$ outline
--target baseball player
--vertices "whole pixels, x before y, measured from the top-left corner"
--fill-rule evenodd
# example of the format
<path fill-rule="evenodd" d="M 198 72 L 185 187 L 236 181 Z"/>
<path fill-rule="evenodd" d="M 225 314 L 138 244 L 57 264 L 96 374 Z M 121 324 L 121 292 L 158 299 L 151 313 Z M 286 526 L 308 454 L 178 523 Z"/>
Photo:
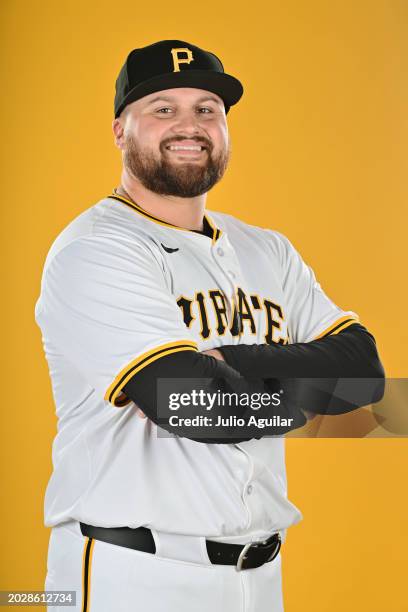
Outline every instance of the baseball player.
<path fill-rule="evenodd" d="M 113 129 L 115 143 L 122 153 L 123 169 L 119 186 L 73 220 L 54 241 L 47 256 L 35 316 L 42 333 L 56 407 L 58 430 L 52 448 L 53 472 L 45 494 L 45 525 L 51 528 L 45 589 L 75 591 L 75 610 L 101 612 L 145 610 L 149 612 L 280 612 L 283 608 L 281 581 L 281 550 L 288 528 L 303 519 L 300 511 L 287 497 L 283 433 L 302 426 L 315 413 L 338 413 L 352 408 L 327 399 L 327 394 L 296 386 L 298 377 L 321 377 L 329 382 L 344 376 L 377 380 L 366 401 L 380 399 L 384 374 L 374 339 L 352 310 L 342 310 L 325 295 L 313 272 L 286 237 L 276 230 L 251 226 L 231 216 L 206 210 L 206 194 L 223 176 L 229 159 L 228 111 L 243 95 L 241 82 L 225 72 L 221 61 L 213 54 L 183 40 L 165 40 L 130 52 L 116 80 Z M 280 400 L 284 389 L 294 399 L 263 410 L 282 422 L 267 429 L 243 429 L 236 424 L 249 412 L 236 398 L 272 393 Z M 193 413 L 215 414 L 220 409 L 221 426 L 180 427 L 178 421 Z M 221 400 L 222 390 L 237 394 L 228 417 Z M 185 397 L 211 399 L 211 407 L 182 402 Z M 164 411 L 163 396 L 179 406 Z"/>

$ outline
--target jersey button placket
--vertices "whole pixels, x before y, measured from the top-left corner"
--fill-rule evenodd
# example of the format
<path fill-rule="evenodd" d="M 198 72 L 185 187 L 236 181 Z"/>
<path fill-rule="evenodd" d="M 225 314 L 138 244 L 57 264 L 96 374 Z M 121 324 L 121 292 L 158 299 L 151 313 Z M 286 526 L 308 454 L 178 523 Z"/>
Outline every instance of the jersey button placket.
<path fill-rule="evenodd" d="M 212 252 L 214 261 L 228 283 L 229 287 L 229 291 L 223 291 L 226 298 L 227 315 L 230 328 L 233 323 L 233 314 L 236 307 L 236 300 L 237 288 L 240 284 L 240 266 L 234 250 L 228 239 L 227 235 L 223 234 L 217 244 L 213 245 Z M 231 338 L 231 344 L 235 344 L 239 340 L 239 336 L 235 336 Z"/>
<path fill-rule="evenodd" d="M 252 514 L 251 505 L 249 502 L 248 496 L 252 494 L 253 488 L 254 468 L 254 464 L 252 456 L 246 451 L 238 445 L 234 445 L 246 458 L 247 465 L 249 474 L 248 474 L 246 482 L 243 483 L 243 489 L 241 495 L 248 517 L 248 521 L 246 526 L 247 530 L 251 528 L 253 515 Z"/>
<path fill-rule="evenodd" d="M 214 250 L 215 258 L 218 265 L 221 269 L 224 275 L 226 275 L 232 287 L 234 293 L 235 293 L 236 287 L 235 282 L 239 276 L 237 267 L 235 254 L 232 247 L 228 242 L 225 235 L 220 239 L 224 241 L 224 245 L 215 245 Z"/>

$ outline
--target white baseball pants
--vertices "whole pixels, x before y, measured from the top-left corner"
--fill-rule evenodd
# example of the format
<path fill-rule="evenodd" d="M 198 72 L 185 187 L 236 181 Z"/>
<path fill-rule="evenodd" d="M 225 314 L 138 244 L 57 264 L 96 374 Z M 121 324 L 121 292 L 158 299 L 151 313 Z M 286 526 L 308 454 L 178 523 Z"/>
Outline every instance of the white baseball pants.
<path fill-rule="evenodd" d="M 76 591 L 76 605 L 62 608 L 51 605 L 47 607 L 47 611 L 104 612 L 204 612 L 283 612 L 281 572 L 281 555 L 258 568 L 239 571 L 234 566 L 214 565 L 210 563 L 206 551 L 204 538 L 153 532 L 157 554 L 146 553 L 88 538 L 81 533 L 79 522 L 69 521 L 52 528 L 49 543 L 45 590 L 60 591 Z"/>

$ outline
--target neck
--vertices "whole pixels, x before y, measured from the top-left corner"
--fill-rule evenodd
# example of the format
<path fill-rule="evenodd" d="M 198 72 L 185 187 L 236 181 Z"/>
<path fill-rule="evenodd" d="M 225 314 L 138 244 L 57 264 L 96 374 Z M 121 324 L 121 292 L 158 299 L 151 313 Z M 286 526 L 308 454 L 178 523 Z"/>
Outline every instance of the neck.
<path fill-rule="evenodd" d="M 124 169 L 121 176 L 121 184 L 116 190 L 118 194 L 131 200 L 138 204 L 143 210 L 164 221 L 171 224 L 185 229 L 202 231 L 203 227 L 203 222 L 206 200 L 206 194 L 190 198 L 185 198 L 161 195 L 153 192 L 147 189 L 136 179 L 131 176 Z"/>

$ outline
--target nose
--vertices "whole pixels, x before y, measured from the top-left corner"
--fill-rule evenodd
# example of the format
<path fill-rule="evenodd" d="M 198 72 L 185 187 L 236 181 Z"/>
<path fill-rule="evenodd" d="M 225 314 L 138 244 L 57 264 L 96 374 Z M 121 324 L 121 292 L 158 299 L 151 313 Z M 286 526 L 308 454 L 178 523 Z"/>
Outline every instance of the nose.
<path fill-rule="evenodd" d="M 173 125 L 173 131 L 178 133 L 182 133 L 186 135 L 200 135 L 199 118 L 194 111 L 186 111 L 178 114 L 176 122 Z"/>

